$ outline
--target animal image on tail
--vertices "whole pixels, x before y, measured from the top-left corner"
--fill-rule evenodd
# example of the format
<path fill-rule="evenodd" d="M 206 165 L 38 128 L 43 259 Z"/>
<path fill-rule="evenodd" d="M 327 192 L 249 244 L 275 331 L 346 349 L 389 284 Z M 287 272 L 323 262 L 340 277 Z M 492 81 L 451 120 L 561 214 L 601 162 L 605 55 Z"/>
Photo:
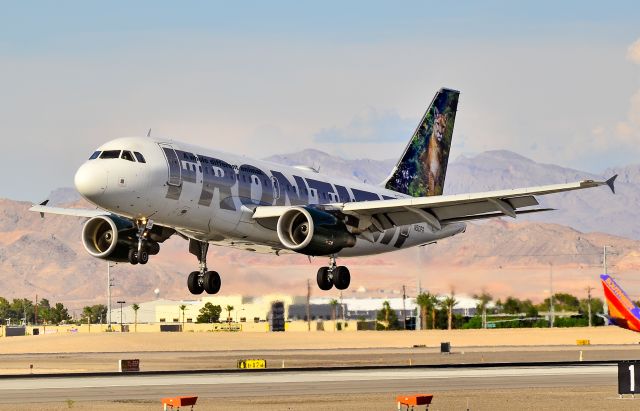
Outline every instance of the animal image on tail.
<path fill-rule="evenodd" d="M 393 170 L 391 175 L 385 183 L 385 188 L 416 197 L 441 195 L 443 191 L 459 95 L 458 91 L 443 88 L 438 91 L 414 133 L 400 160 Z"/>
<path fill-rule="evenodd" d="M 604 291 L 604 294 L 608 308 L 609 315 L 604 317 L 610 324 L 634 331 L 640 332 L 640 310 L 632 301 L 620 286 L 608 274 L 604 274 L 600 276 Z"/>

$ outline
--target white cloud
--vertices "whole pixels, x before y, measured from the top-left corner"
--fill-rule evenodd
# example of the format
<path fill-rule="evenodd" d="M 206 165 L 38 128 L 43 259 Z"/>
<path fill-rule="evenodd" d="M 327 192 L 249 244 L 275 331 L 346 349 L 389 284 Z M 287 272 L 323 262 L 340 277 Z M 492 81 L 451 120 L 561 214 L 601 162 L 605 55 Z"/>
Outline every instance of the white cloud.
<path fill-rule="evenodd" d="M 333 143 L 338 144 L 358 142 L 365 143 L 388 143 L 394 141 L 408 141 L 412 130 L 412 124 L 419 121 L 401 118 L 395 110 L 378 110 L 372 107 L 368 107 L 352 118 L 346 126 L 342 127 L 331 127 L 322 129 L 314 135 L 314 141 L 322 143 Z"/>
<path fill-rule="evenodd" d="M 640 39 L 638 39 L 632 44 L 628 47 L 627 54 L 627 59 L 635 63 L 640 65 Z"/>

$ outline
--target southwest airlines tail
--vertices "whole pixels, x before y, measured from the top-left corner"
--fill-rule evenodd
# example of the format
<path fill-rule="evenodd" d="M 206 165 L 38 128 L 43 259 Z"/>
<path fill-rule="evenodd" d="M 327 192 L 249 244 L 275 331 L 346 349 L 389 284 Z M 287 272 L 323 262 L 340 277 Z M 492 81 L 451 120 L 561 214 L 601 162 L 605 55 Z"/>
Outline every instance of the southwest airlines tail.
<path fill-rule="evenodd" d="M 640 310 L 616 282 L 608 275 L 605 274 L 600 276 L 609 313 L 608 319 L 611 324 L 634 331 L 640 331 Z"/>
<path fill-rule="evenodd" d="M 441 195 L 443 190 L 459 96 L 459 91 L 442 88 L 436 94 L 409 142 L 401 158 L 384 184 L 385 188 L 415 197 L 434 196 Z"/>

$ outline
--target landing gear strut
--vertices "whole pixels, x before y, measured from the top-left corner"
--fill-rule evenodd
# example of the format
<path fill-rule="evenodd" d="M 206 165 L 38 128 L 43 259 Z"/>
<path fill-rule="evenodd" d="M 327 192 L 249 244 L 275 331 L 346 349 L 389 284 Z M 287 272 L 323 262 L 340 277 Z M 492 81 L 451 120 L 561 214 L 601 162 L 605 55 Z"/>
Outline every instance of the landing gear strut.
<path fill-rule="evenodd" d="M 206 259 L 209 245 L 208 243 L 191 239 L 189 245 L 189 251 L 197 257 L 199 261 L 199 271 L 194 271 L 189 274 L 187 281 L 187 285 L 190 292 L 195 295 L 200 294 L 205 291 L 209 294 L 216 294 L 220 290 L 221 284 L 220 275 L 215 271 L 207 271 L 207 266 Z"/>
<path fill-rule="evenodd" d="M 336 261 L 336 257 L 332 256 L 330 259 L 330 265 L 327 267 L 321 267 L 317 273 L 317 282 L 318 286 L 321 290 L 328 291 L 334 286 L 339 290 L 344 290 L 348 288 L 350 284 L 350 273 L 347 267 L 343 266 L 337 266 Z"/>
<path fill-rule="evenodd" d="M 133 266 L 139 263 L 145 265 L 149 260 L 149 253 L 146 246 L 147 238 L 149 229 L 151 228 L 146 219 L 136 220 L 137 232 L 136 236 L 138 240 L 137 247 L 133 247 L 129 249 L 128 256 L 128 260 Z"/>

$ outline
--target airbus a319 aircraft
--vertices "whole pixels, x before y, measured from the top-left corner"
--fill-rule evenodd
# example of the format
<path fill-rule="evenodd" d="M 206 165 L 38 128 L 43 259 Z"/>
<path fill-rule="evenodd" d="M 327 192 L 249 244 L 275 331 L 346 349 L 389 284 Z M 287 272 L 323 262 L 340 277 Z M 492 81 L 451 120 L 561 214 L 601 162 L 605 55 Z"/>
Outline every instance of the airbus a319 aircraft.
<path fill-rule="evenodd" d="M 317 271 L 317 285 L 323 290 L 349 288 L 351 275 L 346 267 L 337 265 L 337 258 L 378 254 L 431 243 L 464 232 L 465 221 L 547 211 L 539 206 L 535 196 L 607 185 L 613 192 L 615 176 L 605 182 L 589 180 L 571 183 L 472 194 L 442 195 L 458 102 L 459 91 L 442 88 L 437 92 L 399 160 L 386 180 L 377 186 L 326 176 L 309 167 L 289 167 L 155 137 L 135 137 L 115 139 L 100 146 L 77 171 L 74 182 L 79 194 L 99 208 L 85 210 L 50 207 L 44 203 L 31 207 L 33 211 L 84 217 L 88 218 L 82 230 L 82 241 L 87 252 L 95 257 L 112 261 L 146 264 L 151 256 L 159 253 L 161 244 L 174 234 L 189 241 L 189 251 L 199 259 L 199 269 L 188 274 L 187 285 L 192 294 L 217 293 L 221 286 L 220 274 L 207 268 L 207 253 L 210 244 L 279 256 L 288 253 L 327 257 L 330 263 Z"/>

